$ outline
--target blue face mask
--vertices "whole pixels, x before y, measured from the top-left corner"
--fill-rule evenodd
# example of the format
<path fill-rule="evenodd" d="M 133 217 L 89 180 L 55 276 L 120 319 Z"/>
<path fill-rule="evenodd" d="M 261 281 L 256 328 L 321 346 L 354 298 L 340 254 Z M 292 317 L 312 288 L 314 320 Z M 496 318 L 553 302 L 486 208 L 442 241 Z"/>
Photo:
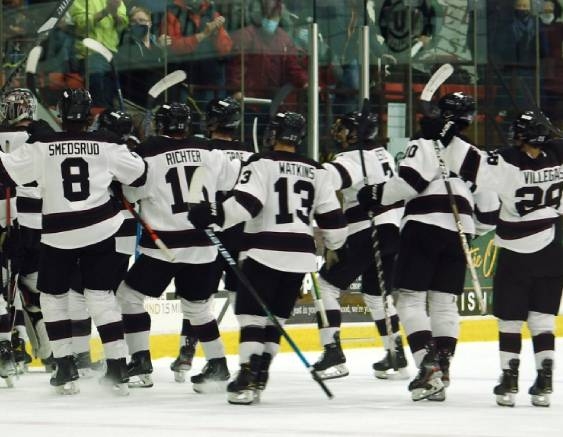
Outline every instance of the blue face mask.
<path fill-rule="evenodd" d="M 267 33 L 271 35 L 273 35 L 277 29 L 279 24 L 279 20 L 272 20 L 267 18 L 263 18 L 262 21 L 261 26 L 263 30 Z"/>
<path fill-rule="evenodd" d="M 304 27 L 300 28 L 297 32 L 296 38 L 298 41 L 302 46 L 306 46 L 308 44 L 309 40 L 309 29 Z"/>

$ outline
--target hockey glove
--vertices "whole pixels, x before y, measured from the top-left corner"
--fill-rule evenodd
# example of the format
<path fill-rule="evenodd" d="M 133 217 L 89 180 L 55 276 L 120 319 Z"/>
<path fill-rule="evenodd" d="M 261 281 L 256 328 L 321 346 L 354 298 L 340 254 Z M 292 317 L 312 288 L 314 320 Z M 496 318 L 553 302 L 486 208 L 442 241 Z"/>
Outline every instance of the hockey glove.
<path fill-rule="evenodd" d="M 381 199 L 383 187 L 384 184 L 378 184 L 374 185 L 366 185 L 360 189 L 357 195 L 357 199 L 361 207 L 367 212 L 374 212 L 381 207 Z"/>
<path fill-rule="evenodd" d="M 200 229 L 202 230 L 207 228 L 212 224 L 217 224 L 218 226 L 222 226 L 224 222 L 224 211 L 221 203 L 216 203 L 202 202 L 198 204 L 192 205 L 188 213 L 188 219 L 196 229 Z"/>
<path fill-rule="evenodd" d="M 445 147 L 449 145 L 454 136 L 459 132 L 459 128 L 455 122 L 451 120 L 446 120 L 441 117 L 436 118 L 424 117 L 420 121 L 420 125 L 423 137 L 423 138 L 433 140 L 440 140 Z"/>

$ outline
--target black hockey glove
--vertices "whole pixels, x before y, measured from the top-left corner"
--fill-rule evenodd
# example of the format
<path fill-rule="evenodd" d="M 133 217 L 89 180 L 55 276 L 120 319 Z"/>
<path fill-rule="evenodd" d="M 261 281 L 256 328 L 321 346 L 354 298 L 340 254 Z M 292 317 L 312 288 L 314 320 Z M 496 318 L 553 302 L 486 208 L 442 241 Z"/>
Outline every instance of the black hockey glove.
<path fill-rule="evenodd" d="M 424 117 L 420 121 L 420 125 L 423 137 L 424 139 L 439 140 L 445 147 L 449 145 L 454 136 L 459 132 L 459 128 L 455 122 L 451 120 L 446 120 L 440 117 L 436 118 Z"/>
<path fill-rule="evenodd" d="M 381 206 L 381 200 L 383 185 L 385 184 L 378 184 L 374 185 L 366 185 L 360 189 L 357 195 L 357 199 L 361 207 L 367 212 L 376 212 Z"/>
<path fill-rule="evenodd" d="M 198 204 L 192 205 L 188 213 L 188 219 L 196 229 L 207 229 L 211 224 L 215 224 L 222 226 L 224 222 L 224 211 L 221 203 L 216 203 L 202 202 Z"/>

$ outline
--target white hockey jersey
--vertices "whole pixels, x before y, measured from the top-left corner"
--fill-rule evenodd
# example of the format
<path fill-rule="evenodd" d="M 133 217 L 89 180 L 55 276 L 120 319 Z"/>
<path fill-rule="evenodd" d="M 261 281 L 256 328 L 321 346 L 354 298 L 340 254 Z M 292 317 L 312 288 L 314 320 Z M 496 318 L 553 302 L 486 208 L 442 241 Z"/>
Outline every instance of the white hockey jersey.
<path fill-rule="evenodd" d="M 142 185 L 146 176 L 146 165 L 138 155 L 129 151 L 125 145 L 114 142 L 113 138 L 100 133 L 87 133 L 53 132 L 30 144 L 26 144 L 9 154 L 0 153 L 0 176 L 12 180 L 18 185 L 23 185 L 37 180 L 42 200 L 42 242 L 53 247 L 68 249 L 83 247 L 103 240 L 115 234 L 123 221 L 123 217 L 110 200 L 108 188 L 114 178 L 127 185 Z"/>
<path fill-rule="evenodd" d="M 209 263 L 215 260 L 218 254 L 216 249 L 203 231 L 195 229 L 187 218 L 188 208 L 187 200 L 190 183 L 196 168 L 205 165 L 208 170 L 205 180 L 203 192 L 208 201 L 214 202 L 217 190 L 231 190 L 235 184 L 240 170 L 240 160 L 230 160 L 221 150 L 208 150 L 209 144 L 208 140 L 193 137 L 185 139 L 175 139 L 163 136 L 149 138 L 137 150 L 146 161 L 149 167 L 146 185 L 137 189 L 124 187 L 124 193 L 131 202 L 140 200 L 141 215 L 176 257 L 176 262 L 195 264 Z M 140 244 L 140 252 L 151 257 L 168 261 L 147 234 L 143 231 Z"/>
<path fill-rule="evenodd" d="M 514 146 L 496 151 L 484 152 L 456 137 L 447 147 L 444 158 L 451 169 L 479 187 L 492 190 L 498 193 L 501 201 L 501 209 L 496 231 L 495 244 L 520 253 L 533 253 L 547 246 L 553 240 L 555 233 L 555 225 L 563 212 L 562 198 L 563 194 L 563 145 L 555 142 L 545 147 L 538 158 L 534 159 Z"/>
<path fill-rule="evenodd" d="M 336 190 L 340 190 L 343 198 L 343 208 L 348 224 L 349 236 L 370 227 L 368 214 L 359 204 L 357 200 L 357 193 L 365 185 L 362 168 L 360 153 L 363 153 L 367 177 L 369 184 L 380 184 L 386 182 L 396 171 L 395 161 L 390 153 L 382 147 L 366 150 L 351 150 L 337 154 L 334 160 L 324 164 L 323 167 L 328 171 L 332 184 Z M 374 217 L 374 225 L 389 224 L 394 224 L 399 228 L 404 209 L 402 200 L 386 207 Z"/>
<path fill-rule="evenodd" d="M 335 250 L 343 245 L 347 235 L 347 226 L 327 171 L 315 161 L 293 153 L 275 151 L 255 155 L 243 166 L 239 180 L 235 188 L 234 196 L 226 200 L 223 205 L 225 216 L 224 229 L 245 221 L 244 243 L 247 256 L 266 266 L 280 271 L 302 273 L 317 270 L 316 249 L 313 233 L 313 217 L 322 231 L 325 247 Z"/>
<path fill-rule="evenodd" d="M 381 202 L 383 206 L 395 204 L 398 200 L 405 200 L 405 210 L 402 224 L 412 220 L 440 227 L 449 230 L 457 232 L 457 228 L 451 208 L 445 185 L 440 172 L 439 161 L 434 148 L 433 141 L 421 138 L 417 138 L 409 141 L 405 154 L 405 158 L 400 162 L 398 174 L 393 176 L 383 187 L 381 198 Z M 474 200 L 468 184 L 458 177 L 450 174 L 449 180 L 459 211 L 462 226 L 466 234 L 476 234 L 475 226 L 473 218 Z M 440 147 L 443 153 L 443 147 L 440 143 Z"/>

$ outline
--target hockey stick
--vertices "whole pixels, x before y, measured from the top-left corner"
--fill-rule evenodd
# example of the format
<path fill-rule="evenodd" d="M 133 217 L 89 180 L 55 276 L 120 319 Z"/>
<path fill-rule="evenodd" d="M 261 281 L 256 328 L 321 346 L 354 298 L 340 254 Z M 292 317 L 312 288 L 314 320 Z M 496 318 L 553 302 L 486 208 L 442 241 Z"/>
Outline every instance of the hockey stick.
<path fill-rule="evenodd" d="M 317 272 L 311 272 L 310 274 L 313 286 L 313 294 L 312 292 L 315 307 L 320 317 L 321 328 L 328 328 L 329 325 L 325 308 L 321 297 L 320 288 L 318 282 Z"/>
<path fill-rule="evenodd" d="M 100 55 L 107 61 L 111 68 L 115 83 L 117 91 L 120 109 L 122 111 L 124 111 L 124 101 L 118 73 L 115 65 L 114 58 L 114 54 L 106 47 L 98 41 L 92 38 L 87 37 L 82 40 L 84 46 Z"/>
<path fill-rule="evenodd" d="M 383 301 L 384 319 L 388 338 L 392 339 L 392 326 L 391 317 L 389 313 L 388 299 L 389 295 L 385 282 L 384 275 L 382 257 L 379 244 L 380 242 L 374 215 L 373 211 L 368 211 L 373 249 L 374 253 L 374 258 L 376 269 L 379 288 L 382 294 Z M 361 142 L 359 150 L 362 173 L 364 186 L 369 185 L 369 181 L 365 161 L 364 153 L 363 134 L 366 128 L 366 124 L 369 111 L 369 99 L 365 98 L 362 105 L 360 119 L 358 123 L 358 137 Z M 398 372 L 398 366 L 394 342 L 390 340 L 388 346 L 390 362 L 394 370 Z"/>
<path fill-rule="evenodd" d="M 281 87 L 274 96 L 271 103 L 269 114 L 270 118 L 274 117 L 278 111 L 280 106 L 289 94 L 295 89 L 292 83 L 287 83 Z"/>
<path fill-rule="evenodd" d="M 258 139 L 258 117 L 254 117 L 253 124 L 253 129 L 252 133 L 253 137 L 253 145 L 254 151 L 255 153 L 259 153 Z"/>
<path fill-rule="evenodd" d="M 470 273 L 472 284 L 476 294 L 482 316 L 486 313 L 486 307 L 481 287 L 473 261 L 471 257 L 470 250 L 466 235 L 464 231 L 459 210 L 449 179 L 449 172 L 443 159 L 440 146 L 439 141 L 433 141 L 434 150 L 439 163 L 440 173 L 446 189 L 450 206 L 458 232 L 461 244 Z M 449 64 L 444 64 L 434 73 L 426 85 L 421 94 L 421 98 L 423 110 L 431 108 L 431 102 L 432 97 L 441 84 L 442 84 L 450 77 L 453 72 L 453 67 Z M 436 113 L 430 109 L 430 116 L 436 116 Z"/>
<path fill-rule="evenodd" d="M 41 25 L 37 31 L 37 36 L 31 47 L 35 47 L 41 44 L 49 35 L 51 31 L 58 23 L 62 18 L 73 2 L 75 0 L 62 0 L 53 11 L 48 19 Z M 4 94 L 4 93 L 18 73 L 20 69 L 24 66 L 30 53 L 28 52 L 17 64 L 10 73 L 6 79 L 0 90 L 0 94 Z"/>
<path fill-rule="evenodd" d="M 188 75 L 182 70 L 175 70 L 164 77 L 157 82 L 149 89 L 145 115 L 143 122 L 145 138 L 152 134 L 152 111 L 156 103 L 156 99 L 166 90 L 186 80 Z"/>
<path fill-rule="evenodd" d="M 290 336 L 277 319 L 277 317 L 271 312 L 266 304 L 244 273 L 241 271 L 236 262 L 224 246 L 213 230 L 207 228 L 204 231 L 213 245 L 215 245 L 220 254 L 227 263 L 240 282 L 250 293 L 264 312 L 268 318 L 298 356 L 304 365 L 309 371 L 312 377 L 319 385 L 330 400 L 334 397 L 322 379 L 318 375 L 313 367 L 308 361 Z M 204 171 L 204 167 L 198 167 L 195 171 L 192 177 L 187 198 L 187 204 L 195 204 L 200 202 L 200 196 L 203 189 Z"/>

